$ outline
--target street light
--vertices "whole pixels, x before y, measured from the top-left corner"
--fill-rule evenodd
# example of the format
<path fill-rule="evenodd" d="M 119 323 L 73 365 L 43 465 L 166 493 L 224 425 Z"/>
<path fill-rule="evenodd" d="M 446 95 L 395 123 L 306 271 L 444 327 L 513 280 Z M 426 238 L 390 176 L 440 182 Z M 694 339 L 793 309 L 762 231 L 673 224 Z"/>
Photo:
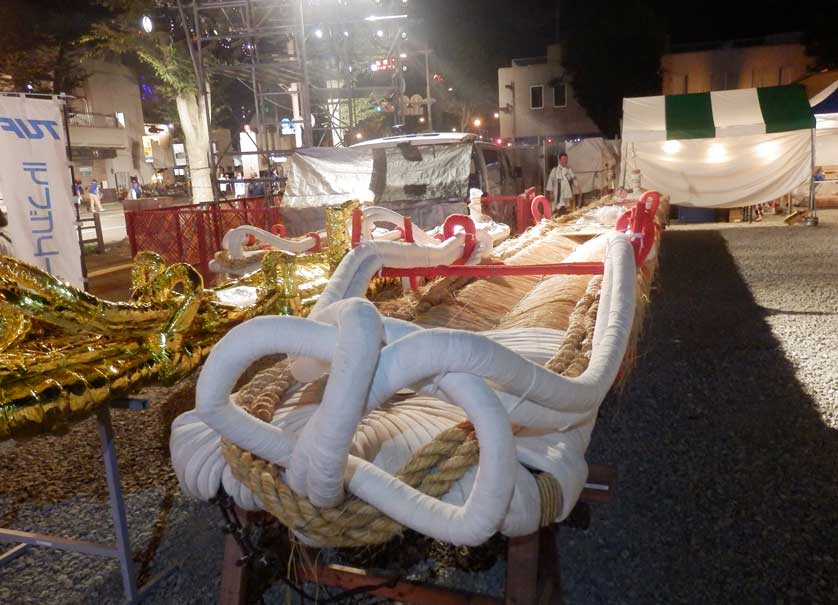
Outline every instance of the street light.
<path fill-rule="evenodd" d="M 363 134 L 359 132 L 355 134 L 355 138 L 358 140 L 362 140 L 363 138 Z"/>
<path fill-rule="evenodd" d="M 500 115 L 500 113 L 495 111 L 493 115 L 494 119 L 499 119 Z"/>
<path fill-rule="evenodd" d="M 141 21 L 142 29 L 147 33 L 151 33 L 153 30 L 153 22 L 150 16 L 146 15 L 142 15 Z"/>
<path fill-rule="evenodd" d="M 479 118 L 475 118 L 473 121 L 473 126 L 476 128 L 480 128 L 480 127 L 482 124 L 482 120 Z"/>
<path fill-rule="evenodd" d="M 426 122 L 426 118 L 423 116 L 421 116 L 418 121 L 423 124 Z"/>
<path fill-rule="evenodd" d="M 384 36 L 384 31 L 380 29 L 376 31 L 376 36 L 380 38 L 383 38 Z"/>
<path fill-rule="evenodd" d="M 317 28 L 314 32 L 315 37 L 319 39 L 322 39 L 324 34 L 322 29 Z"/>

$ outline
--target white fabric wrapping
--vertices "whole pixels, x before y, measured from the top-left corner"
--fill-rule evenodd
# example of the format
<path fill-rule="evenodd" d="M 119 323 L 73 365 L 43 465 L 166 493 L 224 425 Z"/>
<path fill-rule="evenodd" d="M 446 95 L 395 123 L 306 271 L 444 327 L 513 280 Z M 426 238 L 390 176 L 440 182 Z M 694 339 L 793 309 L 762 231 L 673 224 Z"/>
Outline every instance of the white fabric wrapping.
<path fill-rule="evenodd" d="M 598 406 L 616 376 L 627 343 L 634 312 L 635 269 L 632 249 L 625 235 L 615 234 L 606 237 L 606 265 L 591 362 L 579 378 L 565 378 L 538 366 L 557 346 L 561 332 L 495 331 L 488 336 L 453 330 L 424 330 L 414 324 L 381 318 L 368 301 L 341 298 L 359 288 L 379 252 L 366 244 L 352 251 L 336 273 L 315 320 L 289 317 L 256 318 L 234 329 L 218 343 L 206 362 L 196 389 L 197 408 L 176 420 L 171 444 L 176 473 L 186 492 L 205 498 L 215 494 L 221 482 L 240 504 L 259 506 L 253 495 L 230 479 L 228 470 L 219 457 L 219 435 L 265 459 L 289 469 L 287 479 L 294 490 L 325 506 L 339 502 L 345 489 L 400 522 L 428 536 L 456 544 L 478 545 L 500 529 L 509 536 L 529 533 L 537 527 L 540 507 L 535 481 L 522 464 L 552 473 L 561 484 L 564 499 L 562 516 L 568 514 L 584 485 L 586 470 L 584 455 Z M 279 352 L 332 364 L 323 394 L 305 388 L 282 407 L 270 425 L 249 416 L 231 402 L 231 391 L 240 373 L 260 356 Z M 436 398 L 456 404 L 474 425 L 481 444 L 478 469 L 462 478 L 442 501 L 426 496 L 391 476 L 419 447 L 462 418 L 456 408 Z M 385 402 L 404 387 L 417 388 L 437 398 L 414 397 L 395 405 Z M 416 245 L 397 253 L 425 261 L 434 260 L 434 255 Z M 513 439 L 510 423 L 536 429 L 534 434 Z M 483 378 L 499 390 L 492 391 Z"/>
<path fill-rule="evenodd" d="M 302 253 L 311 249 L 318 241 L 313 237 L 309 236 L 292 240 L 275 235 L 270 232 L 260 228 L 248 225 L 232 228 L 227 232 L 222 240 L 222 249 L 229 251 L 232 259 L 243 259 L 249 256 L 261 254 L 263 251 L 245 251 L 245 242 L 248 235 L 252 235 L 265 244 L 269 245 L 274 249 L 296 254 Z"/>

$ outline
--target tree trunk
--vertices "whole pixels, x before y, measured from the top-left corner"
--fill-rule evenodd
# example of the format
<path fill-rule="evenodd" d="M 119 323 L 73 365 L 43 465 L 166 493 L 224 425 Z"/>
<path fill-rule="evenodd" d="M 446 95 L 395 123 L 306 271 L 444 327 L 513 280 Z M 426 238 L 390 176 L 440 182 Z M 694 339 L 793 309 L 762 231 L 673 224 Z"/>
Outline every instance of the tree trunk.
<path fill-rule="evenodd" d="M 183 131 L 191 178 L 192 200 L 195 204 L 214 200 L 210 162 L 211 158 L 211 148 L 203 97 L 197 93 L 184 93 L 176 97 L 176 104 L 181 125 Z"/>

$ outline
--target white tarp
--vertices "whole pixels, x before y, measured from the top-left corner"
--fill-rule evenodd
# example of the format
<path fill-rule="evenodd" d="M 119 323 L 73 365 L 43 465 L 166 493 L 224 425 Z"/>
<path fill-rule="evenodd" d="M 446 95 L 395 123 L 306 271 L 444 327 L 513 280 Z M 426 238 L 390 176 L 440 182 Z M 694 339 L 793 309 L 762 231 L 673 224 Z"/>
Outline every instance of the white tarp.
<path fill-rule="evenodd" d="M 428 229 L 441 224 L 448 215 L 465 211 L 471 169 L 472 143 L 459 144 L 374 148 L 310 148 L 297 150 L 288 161 L 288 179 L 282 202 L 282 217 L 289 236 L 297 236 L 323 228 L 325 220 L 324 208 L 355 199 L 380 205 L 410 217 L 417 226 Z"/>
<path fill-rule="evenodd" d="M 317 147 L 298 149 L 290 158 L 286 166 L 288 177 L 282 203 L 283 207 L 296 208 L 320 208 L 340 204 L 352 199 L 371 201 L 372 197 L 370 187 L 373 168 L 373 157 L 371 149 L 360 148 L 356 149 Z"/>
<path fill-rule="evenodd" d="M 12 238 L 15 256 L 50 273 L 79 288 L 83 287 L 79 246 L 75 224 L 75 213 L 72 199 L 69 166 L 66 156 L 66 137 L 62 122 L 62 102 L 57 100 L 32 99 L 19 96 L 0 96 L 0 181 L 8 214 L 8 232 Z"/>
<path fill-rule="evenodd" d="M 672 204 L 688 206 L 729 208 L 746 206 L 777 199 L 810 178 L 811 162 L 811 130 L 801 130 L 783 133 L 754 135 L 721 139 L 698 139 L 679 141 L 666 141 L 623 143 L 623 158 L 629 172 L 636 168 L 641 171 L 642 187 L 669 193 Z"/>
<path fill-rule="evenodd" d="M 616 172 L 618 161 L 618 156 L 611 144 L 603 138 L 597 137 L 585 139 L 577 143 L 567 143 L 566 150 L 568 157 L 568 163 L 575 175 L 578 189 L 577 193 L 586 193 L 608 187 Z"/>
<path fill-rule="evenodd" d="M 410 146 L 410 152 L 420 155 L 403 154 L 401 148 L 388 148 L 380 150 L 386 163 L 386 181 L 383 188 L 376 187 L 376 203 L 452 199 L 463 201 L 468 195 L 468 189 L 473 147 L 472 143 L 461 144 Z"/>

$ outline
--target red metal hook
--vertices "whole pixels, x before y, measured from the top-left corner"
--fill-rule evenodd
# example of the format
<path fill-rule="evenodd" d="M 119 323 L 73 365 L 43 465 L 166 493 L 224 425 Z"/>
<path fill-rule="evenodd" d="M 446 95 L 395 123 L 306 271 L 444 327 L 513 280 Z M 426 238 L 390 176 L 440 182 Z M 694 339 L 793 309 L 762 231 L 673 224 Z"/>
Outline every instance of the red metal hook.
<path fill-rule="evenodd" d="M 619 231 L 626 232 L 630 237 L 635 253 L 636 263 L 638 267 L 643 265 L 654 244 L 657 231 L 655 220 L 655 214 L 660 202 L 660 194 L 654 190 L 645 193 L 632 209 L 624 213 L 617 221 L 615 227 Z"/>
<path fill-rule="evenodd" d="M 320 235 L 316 232 L 309 232 L 305 235 L 308 237 L 312 237 L 315 241 L 314 245 L 307 251 L 311 252 L 321 252 L 321 239 Z"/>
<path fill-rule="evenodd" d="M 534 220 L 538 224 L 543 218 L 550 219 L 552 215 L 552 209 L 549 200 L 543 195 L 539 195 L 534 197 L 531 203 L 531 212 Z"/>
<path fill-rule="evenodd" d="M 476 244 L 476 228 L 472 219 L 466 215 L 458 214 L 452 214 L 447 217 L 443 225 L 443 241 L 455 235 L 455 227 L 461 227 L 465 232 L 465 241 L 463 256 L 452 264 L 456 265 L 463 265 L 470 257 Z"/>

